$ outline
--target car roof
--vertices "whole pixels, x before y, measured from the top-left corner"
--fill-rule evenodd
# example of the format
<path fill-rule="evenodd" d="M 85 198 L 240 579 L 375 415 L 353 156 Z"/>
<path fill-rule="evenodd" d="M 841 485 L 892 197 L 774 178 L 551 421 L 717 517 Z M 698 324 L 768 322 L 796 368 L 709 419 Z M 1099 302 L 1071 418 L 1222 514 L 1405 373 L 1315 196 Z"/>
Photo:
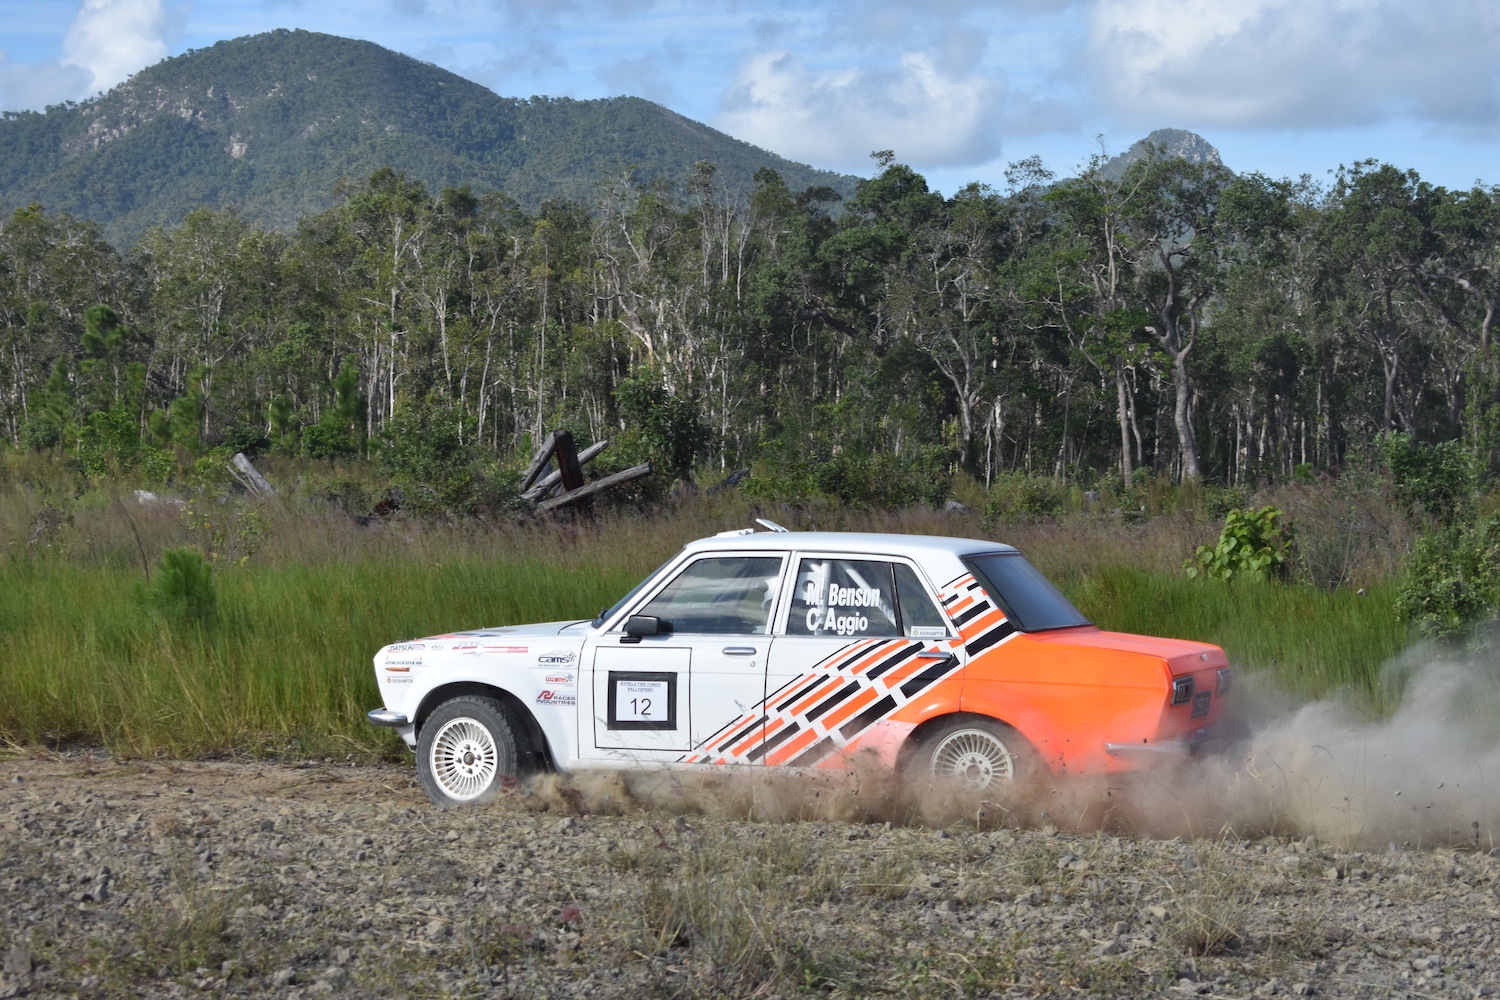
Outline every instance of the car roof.
<path fill-rule="evenodd" d="M 882 533 L 840 532 L 758 531 L 744 534 L 728 532 L 686 543 L 684 553 L 705 551 L 810 550 L 868 555 L 898 555 L 918 560 L 937 554 L 958 557 L 983 553 L 1016 553 L 1016 549 L 1010 545 L 986 540 L 940 536 Z"/>

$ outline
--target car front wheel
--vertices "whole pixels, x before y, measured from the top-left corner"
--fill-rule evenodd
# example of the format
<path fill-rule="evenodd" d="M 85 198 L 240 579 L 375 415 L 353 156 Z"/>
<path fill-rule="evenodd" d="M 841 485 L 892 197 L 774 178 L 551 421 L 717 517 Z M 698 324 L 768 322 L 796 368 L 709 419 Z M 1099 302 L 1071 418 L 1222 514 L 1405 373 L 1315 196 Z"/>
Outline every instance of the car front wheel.
<path fill-rule="evenodd" d="M 919 769 L 937 783 L 955 786 L 969 792 L 988 791 L 1028 776 L 1029 748 L 1022 737 L 1010 727 L 986 718 L 977 717 L 952 721 L 922 740 Z"/>
<path fill-rule="evenodd" d="M 508 708 L 496 699 L 479 696 L 463 696 L 445 702 L 432 712 L 423 725 L 417 747 L 419 784 L 434 803 L 444 808 L 485 801 L 516 779 L 522 756 L 521 728 Z"/>

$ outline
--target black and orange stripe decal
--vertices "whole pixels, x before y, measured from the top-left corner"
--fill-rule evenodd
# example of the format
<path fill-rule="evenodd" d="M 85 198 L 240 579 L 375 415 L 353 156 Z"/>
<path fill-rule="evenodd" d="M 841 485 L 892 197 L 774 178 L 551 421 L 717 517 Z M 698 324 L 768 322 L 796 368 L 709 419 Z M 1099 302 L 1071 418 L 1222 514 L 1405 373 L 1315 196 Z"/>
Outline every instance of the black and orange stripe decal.
<path fill-rule="evenodd" d="M 958 667 L 953 658 L 926 669 L 916 654 L 934 646 L 928 641 L 898 638 L 857 641 L 840 649 L 807 672 L 788 681 L 761 704 L 705 740 L 685 761 L 691 763 L 745 763 L 761 761 L 772 764 L 808 765 L 858 739 L 868 728 L 892 713 L 926 687 Z"/>
<path fill-rule="evenodd" d="M 729 722 L 683 759 L 686 763 L 765 763 L 773 765 L 812 766 L 855 743 L 870 729 L 959 668 L 960 664 L 1008 639 L 1016 631 L 972 575 L 964 575 L 941 589 L 940 602 L 961 639 L 938 641 L 901 638 L 860 640 L 840 649 L 805 673 L 789 680 L 749 712 Z M 952 651 L 956 655 L 938 660 L 916 655 L 923 652 L 940 653 Z"/>
<path fill-rule="evenodd" d="M 1008 638 L 1016 632 L 1002 611 L 988 595 L 972 574 L 966 574 L 942 588 L 940 592 L 940 602 L 962 638 L 965 650 L 971 659 Z"/>

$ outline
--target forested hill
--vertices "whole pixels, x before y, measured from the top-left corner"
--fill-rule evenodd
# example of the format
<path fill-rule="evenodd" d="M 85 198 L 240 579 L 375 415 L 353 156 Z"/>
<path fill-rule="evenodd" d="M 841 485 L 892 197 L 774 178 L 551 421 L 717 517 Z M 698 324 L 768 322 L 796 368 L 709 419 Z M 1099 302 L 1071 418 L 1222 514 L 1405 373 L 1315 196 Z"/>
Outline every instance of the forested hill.
<path fill-rule="evenodd" d="M 550 197 L 595 202 L 598 182 L 634 166 L 642 179 L 687 180 L 699 160 L 715 164 L 717 184 L 732 192 L 749 192 L 757 169 L 774 168 L 792 190 L 825 185 L 849 196 L 858 179 L 793 163 L 641 99 L 507 99 L 455 74 L 364 41 L 284 29 L 215 44 L 151 66 L 97 99 L 0 117 L 0 204 L 13 208 L 34 202 L 98 222 L 116 245 L 127 245 L 152 224 L 175 224 L 192 208 L 237 206 L 246 218 L 281 228 L 328 206 L 340 179 L 360 182 L 385 165 L 419 179 L 433 190 L 468 184 L 476 193 L 502 191 L 530 211 Z"/>

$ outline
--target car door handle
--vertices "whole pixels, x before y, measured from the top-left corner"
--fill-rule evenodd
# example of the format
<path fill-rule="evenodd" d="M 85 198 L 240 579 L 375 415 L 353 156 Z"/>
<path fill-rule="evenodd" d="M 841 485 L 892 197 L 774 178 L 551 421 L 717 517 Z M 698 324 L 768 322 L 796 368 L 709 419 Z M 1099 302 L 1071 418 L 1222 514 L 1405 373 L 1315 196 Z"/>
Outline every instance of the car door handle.
<path fill-rule="evenodd" d="M 742 656 L 752 656 L 756 654 L 758 650 L 754 647 L 742 646 L 727 646 L 722 649 L 723 654 L 727 655 Z"/>
<path fill-rule="evenodd" d="M 951 651 L 931 650 L 918 652 L 914 658 L 921 659 L 931 660 L 933 666 L 950 664 L 956 661 L 955 655 Z"/>

